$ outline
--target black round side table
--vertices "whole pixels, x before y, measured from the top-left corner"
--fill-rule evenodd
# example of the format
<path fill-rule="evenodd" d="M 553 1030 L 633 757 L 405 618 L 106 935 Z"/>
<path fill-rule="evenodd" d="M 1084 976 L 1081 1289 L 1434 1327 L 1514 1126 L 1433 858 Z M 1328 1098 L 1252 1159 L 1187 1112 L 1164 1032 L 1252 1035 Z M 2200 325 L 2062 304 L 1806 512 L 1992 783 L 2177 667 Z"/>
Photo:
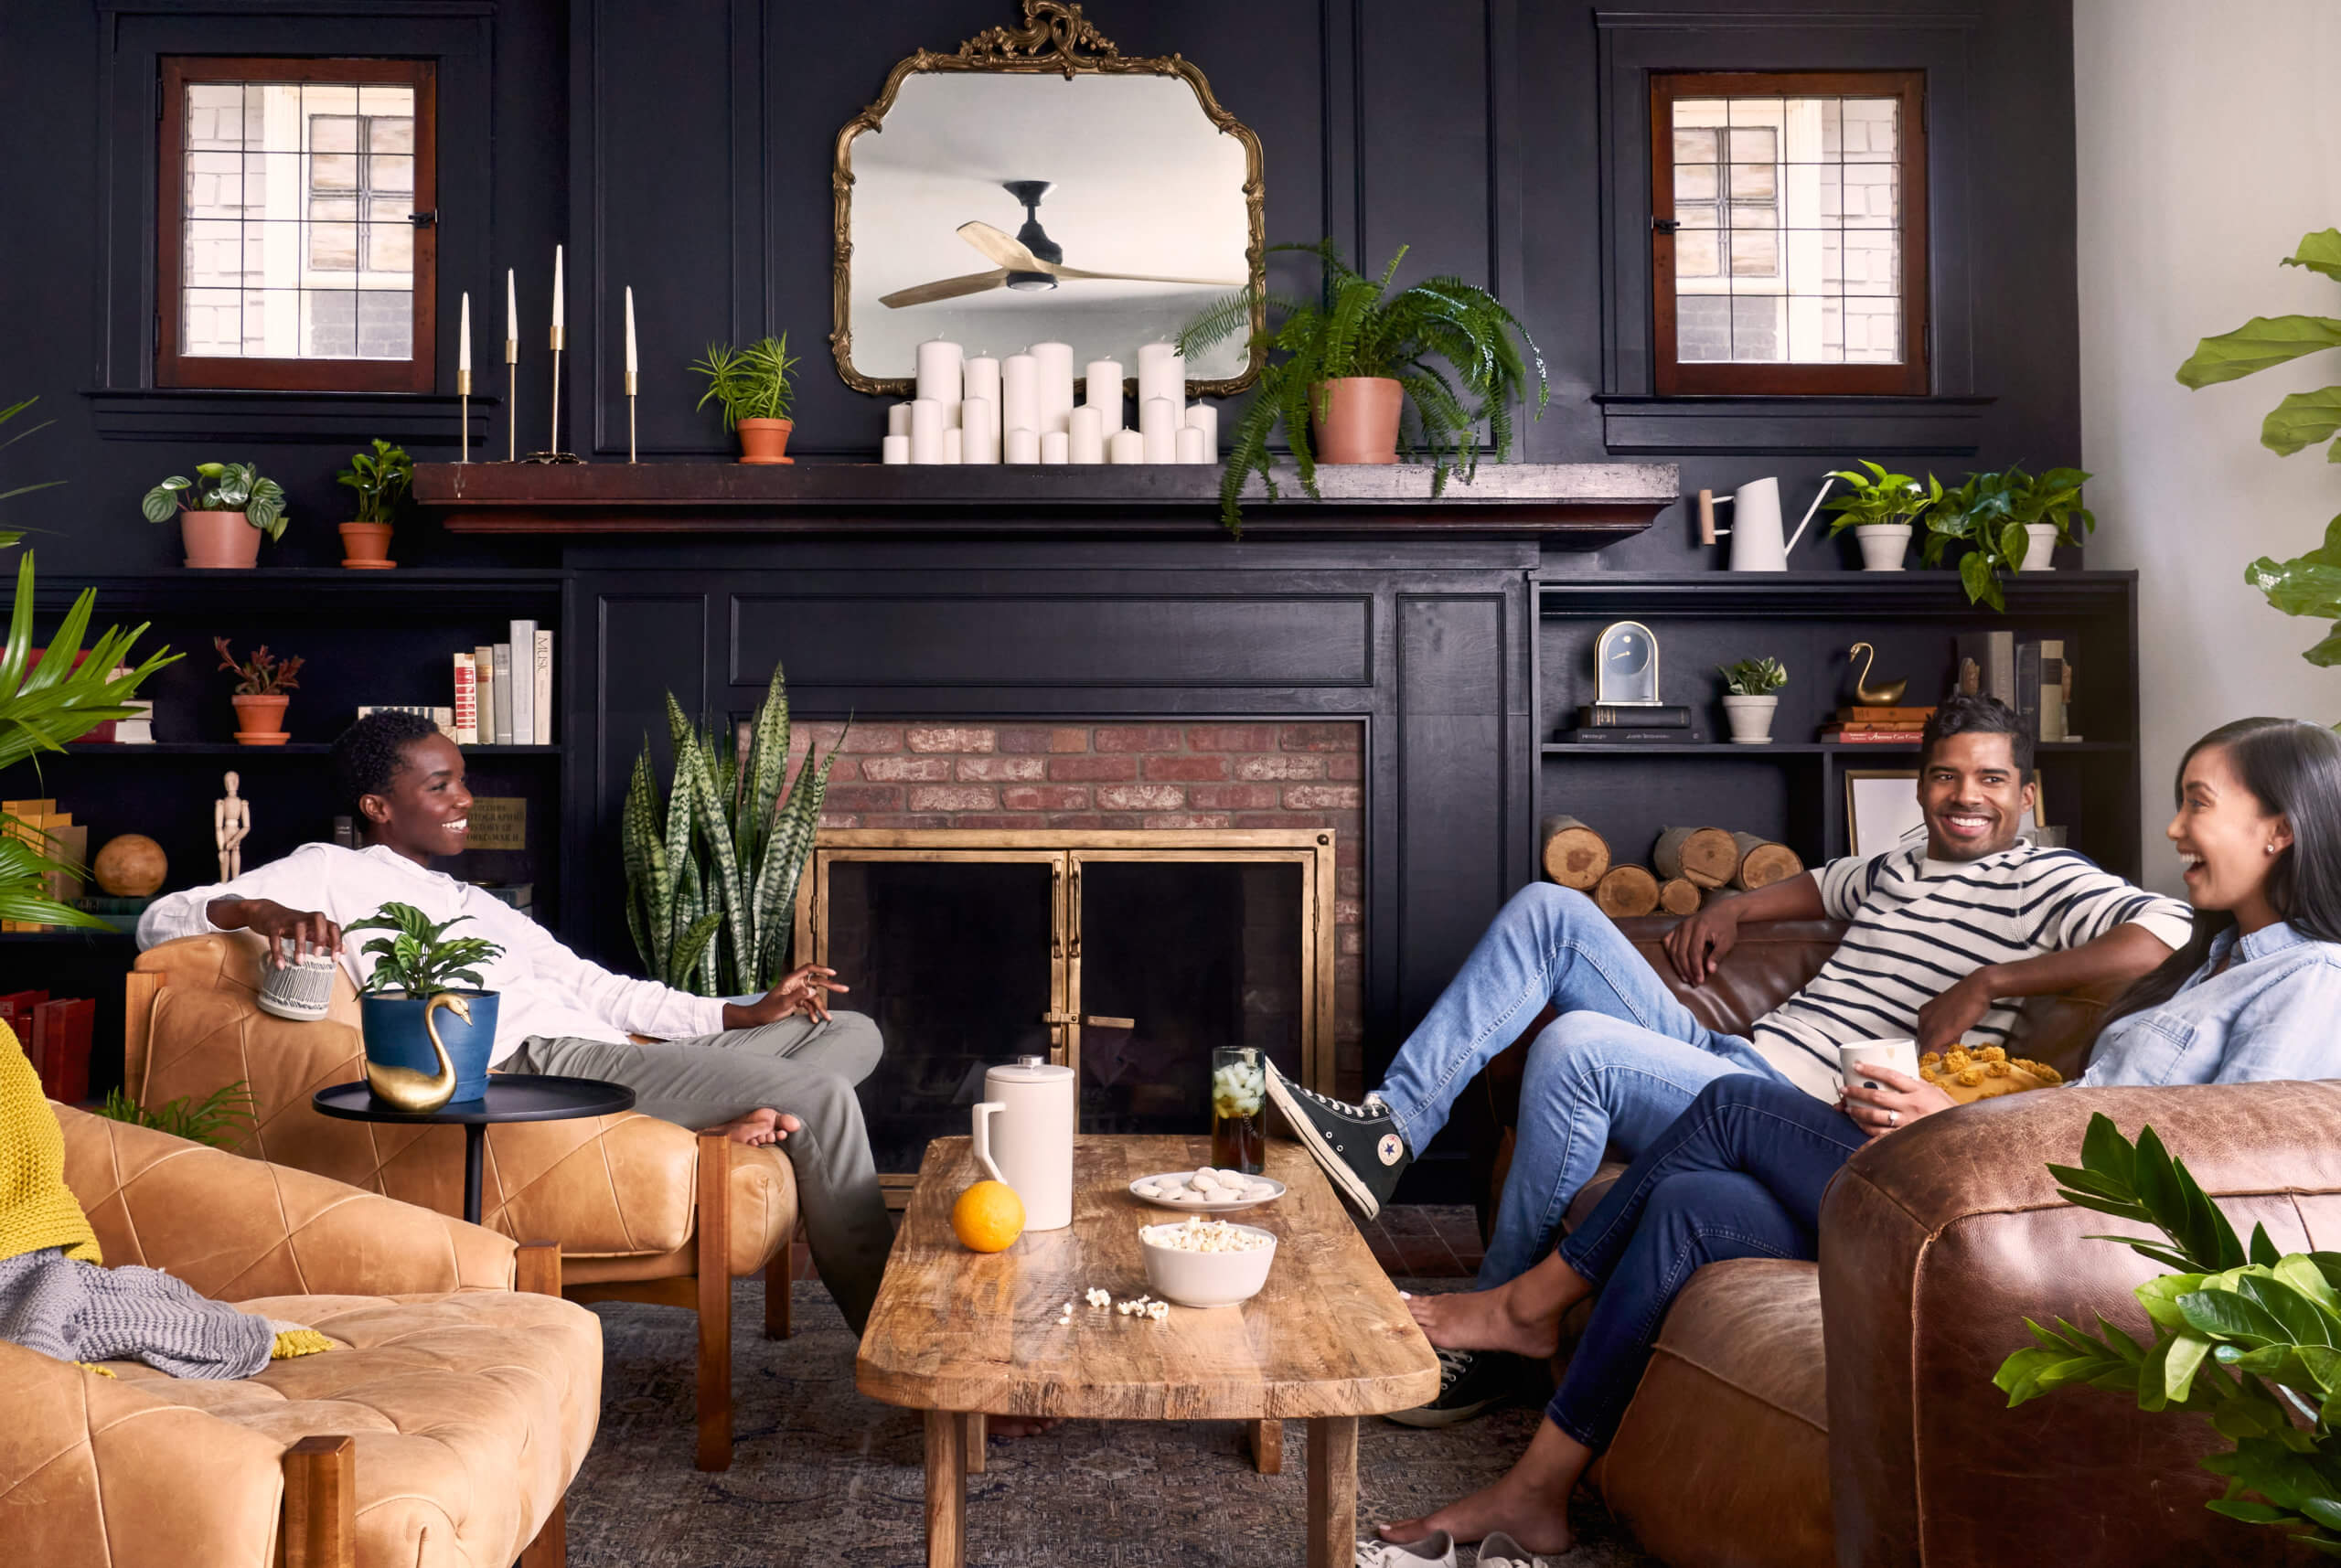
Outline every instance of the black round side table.
<path fill-rule="evenodd" d="M 449 1103 L 434 1112 L 405 1112 L 375 1098 L 365 1081 L 338 1084 L 315 1092 L 312 1104 L 319 1114 L 338 1119 L 387 1124 L 464 1125 L 465 1132 L 464 1218 L 472 1224 L 480 1222 L 485 1128 L 493 1124 L 553 1120 L 612 1115 L 631 1109 L 636 1102 L 634 1090 L 614 1083 L 571 1076 L 494 1073 L 488 1077 L 486 1093 L 479 1099 Z"/>

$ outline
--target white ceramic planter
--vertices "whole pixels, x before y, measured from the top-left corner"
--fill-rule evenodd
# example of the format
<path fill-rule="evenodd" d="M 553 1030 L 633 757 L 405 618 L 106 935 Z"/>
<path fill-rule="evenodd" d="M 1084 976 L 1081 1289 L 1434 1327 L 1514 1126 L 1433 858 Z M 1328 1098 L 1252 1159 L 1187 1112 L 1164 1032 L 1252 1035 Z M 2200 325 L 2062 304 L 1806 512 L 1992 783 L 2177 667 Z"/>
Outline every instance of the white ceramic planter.
<path fill-rule="evenodd" d="M 1733 744 L 1763 744 L 1772 742 L 1770 731 L 1779 699 L 1774 695 L 1749 696 L 1726 695 L 1723 699 Z"/>
<path fill-rule="evenodd" d="M 1854 530 L 1861 550 L 1865 571 L 1902 571 L 1912 531 L 1910 523 L 1857 525 Z"/>
<path fill-rule="evenodd" d="M 2026 525 L 2027 542 L 2026 553 L 2021 570 L 2026 572 L 2052 571 L 2053 550 L 2057 542 L 2058 530 L 2054 525 L 2047 524 Z"/>

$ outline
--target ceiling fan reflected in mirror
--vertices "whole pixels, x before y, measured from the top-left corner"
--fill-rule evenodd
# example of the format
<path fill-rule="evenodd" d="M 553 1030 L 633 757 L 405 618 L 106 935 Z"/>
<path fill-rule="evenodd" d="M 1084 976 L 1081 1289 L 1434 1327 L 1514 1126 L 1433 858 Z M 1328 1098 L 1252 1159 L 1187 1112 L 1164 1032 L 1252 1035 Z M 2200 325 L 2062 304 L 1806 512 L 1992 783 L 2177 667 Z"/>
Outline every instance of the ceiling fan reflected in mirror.
<path fill-rule="evenodd" d="M 880 304 L 893 310 L 1007 288 L 1022 291 L 1053 290 L 1063 281 L 1112 281 L 1184 284 L 1229 289 L 1244 287 L 1244 281 L 1093 272 L 1063 265 L 1063 248 L 1048 237 L 1038 218 L 1038 206 L 1054 182 L 1041 180 L 1002 181 L 1003 187 L 1026 209 L 1026 219 L 1014 238 L 982 220 L 962 223 L 955 232 L 996 265 L 991 271 L 931 282 L 881 296 Z"/>

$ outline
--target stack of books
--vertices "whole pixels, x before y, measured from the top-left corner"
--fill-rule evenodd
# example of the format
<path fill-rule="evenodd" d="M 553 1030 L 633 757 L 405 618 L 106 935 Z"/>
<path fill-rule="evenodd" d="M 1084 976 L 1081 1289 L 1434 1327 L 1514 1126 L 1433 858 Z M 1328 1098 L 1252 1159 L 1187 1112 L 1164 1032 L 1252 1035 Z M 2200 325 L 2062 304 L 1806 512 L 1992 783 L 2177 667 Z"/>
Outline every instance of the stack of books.
<path fill-rule="evenodd" d="M 1855 706 L 1839 708 L 1833 721 L 1823 725 L 1820 734 L 1823 741 L 1866 744 L 1913 744 L 1919 741 L 1924 726 L 1936 709 L 1932 707 Z"/>
<path fill-rule="evenodd" d="M 0 1022 L 7 1023 L 39 1077 L 46 1095 L 52 1100 L 73 1104 L 89 1098 L 89 1068 L 94 1021 L 94 999 L 51 999 L 47 991 L 25 991 L 0 997 Z"/>
<path fill-rule="evenodd" d="M 70 813 L 59 811 L 55 799 L 0 801 L 0 813 L 5 813 L 6 837 L 26 843 L 37 855 L 74 868 L 87 863 L 88 827 L 75 825 Z M 85 891 L 80 879 L 66 872 L 50 872 L 45 879 L 45 893 L 55 901 L 70 903 Z M 0 921 L 0 932 L 28 932 L 48 929 L 42 923 L 16 920 Z"/>
<path fill-rule="evenodd" d="M 454 737 L 459 744 L 553 745 L 553 633 L 530 620 L 513 620 L 508 642 L 482 645 L 453 655 L 454 700 L 452 713 Z"/>

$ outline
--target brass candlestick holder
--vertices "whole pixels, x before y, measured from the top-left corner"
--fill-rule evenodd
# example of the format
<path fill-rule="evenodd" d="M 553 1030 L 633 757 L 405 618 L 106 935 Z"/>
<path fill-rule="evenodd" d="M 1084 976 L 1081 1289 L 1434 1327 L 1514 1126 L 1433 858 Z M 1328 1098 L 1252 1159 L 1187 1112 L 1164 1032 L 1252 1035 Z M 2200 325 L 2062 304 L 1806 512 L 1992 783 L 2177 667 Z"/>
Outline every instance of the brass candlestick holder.
<path fill-rule="evenodd" d="M 630 371 L 624 375 L 624 389 L 628 408 L 629 464 L 637 463 L 636 412 L 637 388 L 637 374 Z"/>
<path fill-rule="evenodd" d="M 459 400 L 459 463 L 468 464 L 468 400 L 471 393 L 472 372 L 468 369 L 457 369 L 456 379 Z"/>
<path fill-rule="evenodd" d="M 517 461 L 517 368 L 518 354 L 518 344 L 517 338 L 505 339 L 505 357 L 508 367 L 508 461 Z"/>

